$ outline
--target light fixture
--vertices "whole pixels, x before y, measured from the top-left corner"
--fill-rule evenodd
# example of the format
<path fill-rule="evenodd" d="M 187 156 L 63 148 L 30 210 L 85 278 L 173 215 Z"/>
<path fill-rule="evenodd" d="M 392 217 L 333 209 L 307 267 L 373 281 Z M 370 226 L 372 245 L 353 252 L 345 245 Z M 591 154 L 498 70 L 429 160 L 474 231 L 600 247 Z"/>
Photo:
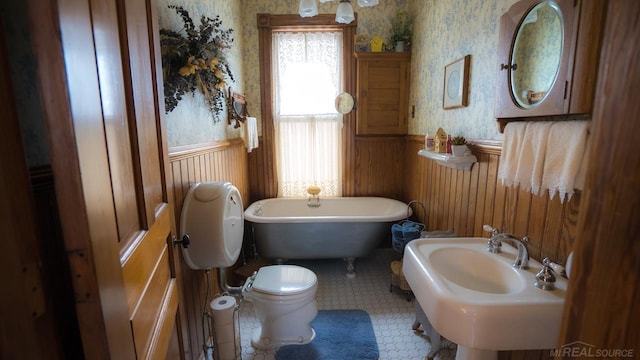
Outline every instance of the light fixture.
<path fill-rule="evenodd" d="M 335 21 L 339 23 L 348 24 L 355 20 L 354 10 L 350 0 L 340 0 L 336 13 Z M 300 0 L 299 7 L 299 15 L 302 17 L 312 17 L 318 15 L 318 8 L 315 0 Z M 357 0 L 358 7 L 372 7 L 379 4 L 379 0 Z M 335 0 L 320 0 L 321 3 L 331 2 Z"/>
<path fill-rule="evenodd" d="M 317 5 L 315 0 L 300 0 L 299 9 L 299 15 L 302 17 L 312 17 L 318 15 L 318 10 Z"/>
<path fill-rule="evenodd" d="M 379 4 L 379 0 L 358 0 L 357 2 L 358 6 L 363 7 L 371 7 Z"/>
<path fill-rule="evenodd" d="M 347 24 L 350 23 L 355 19 L 354 14 L 353 8 L 349 0 L 340 0 L 336 13 L 335 22 Z"/>

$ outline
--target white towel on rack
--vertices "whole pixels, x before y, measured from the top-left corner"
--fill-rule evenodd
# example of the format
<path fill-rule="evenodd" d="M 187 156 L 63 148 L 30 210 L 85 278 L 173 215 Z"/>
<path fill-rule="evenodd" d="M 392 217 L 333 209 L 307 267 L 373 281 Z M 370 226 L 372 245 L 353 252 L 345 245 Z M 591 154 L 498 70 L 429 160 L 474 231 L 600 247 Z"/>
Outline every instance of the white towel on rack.
<path fill-rule="evenodd" d="M 577 176 L 585 157 L 589 122 L 587 121 L 561 121 L 554 122 L 550 130 L 547 145 L 547 150 L 544 165 L 541 191 L 548 189 L 551 200 L 557 192 L 562 203 L 567 195 L 569 201 L 573 194 Z"/>
<path fill-rule="evenodd" d="M 257 119 L 254 117 L 247 117 L 242 127 L 243 127 L 241 134 L 241 136 L 245 143 L 246 149 L 247 147 L 247 152 L 251 152 L 253 149 L 257 148 L 259 143 L 258 139 L 257 124 Z"/>
<path fill-rule="evenodd" d="M 548 140 L 550 130 L 552 126 L 553 122 L 549 121 L 542 121 L 538 122 L 531 122 L 527 123 L 519 153 L 516 170 L 514 185 L 519 185 L 521 189 L 528 190 L 532 193 L 538 195 L 542 184 L 544 166 Z"/>
<path fill-rule="evenodd" d="M 499 168 L 498 177 L 502 182 L 503 185 L 509 187 L 519 185 L 516 178 L 516 173 L 521 150 L 524 139 L 527 122 L 511 122 L 506 125 L 504 132 L 504 138 Z"/>
<path fill-rule="evenodd" d="M 591 148 L 591 138 L 589 134 L 589 129 L 587 132 L 587 136 L 584 153 L 581 163 L 580 168 L 577 173 L 574 185 L 574 188 L 578 190 L 583 190 L 584 188 L 586 177 L 586 172 L 588 165 L 589 161 L 588 161 Z"/>

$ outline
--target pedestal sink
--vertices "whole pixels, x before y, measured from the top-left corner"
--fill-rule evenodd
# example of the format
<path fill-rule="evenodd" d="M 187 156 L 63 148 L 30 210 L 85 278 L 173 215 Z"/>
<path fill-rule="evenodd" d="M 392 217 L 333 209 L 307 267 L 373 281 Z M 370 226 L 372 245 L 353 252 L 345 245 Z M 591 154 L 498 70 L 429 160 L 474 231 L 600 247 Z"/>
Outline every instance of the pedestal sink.
<path fill-rule="evenodd" d="M 542 269 L 542 264 L 530 258 L 528 270 L 520 270 L 511 266 L 517 254 L 517 249 L 503 242 L 502 253 L 494 254 L 486 251 L 487 238 L 448 238 L 438 239 L 430 238 L 411 241 L 405 249 L 403 264 L 403 272 L 417 299 L 432 325 L 441 335 L 458 345 L 457 359 L 496 359 L 498 350 L 554 349 L 557 344 L 567 286 L 567 280 L 557 275 L 556 290 L 546 291 L 534 286 L 536 273 Z"/>

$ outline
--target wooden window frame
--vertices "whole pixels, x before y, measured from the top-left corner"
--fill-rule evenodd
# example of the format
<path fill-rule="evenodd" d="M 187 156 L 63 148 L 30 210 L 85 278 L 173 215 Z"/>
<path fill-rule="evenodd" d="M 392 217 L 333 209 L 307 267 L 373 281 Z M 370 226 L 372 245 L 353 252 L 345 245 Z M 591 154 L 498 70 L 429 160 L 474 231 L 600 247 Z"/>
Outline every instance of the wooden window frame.
<path fill-rule="evenodd" d="M 264 173 L 265 187 L 266 193 L 262 196 L 269 197 L 277 197 L 277 176 L 275 164 L 275 152 L 273 110 L 272 55 L 272 36 L 274 32 L 285 31 L 342 31 L 343 35 L 343 91 L 354 94 L 356 81 L 355 64 L 355 59 L 353 55 L 354 39 L 357 27 L 357 13 L 355 20 L 349 24 L 342 24 L 335 22 L 335 15 L 329 14 L 323 14 L 308 18 L 302 18 L 296 14 L 277 15 L 271 14 L 257 14 L 257 24 L 259 36 L 259 51 L 262 133 L 263 147 L 261 160 Z M 343 184 L 343 196 L 352 196 L 355 192 L 354 170 L 355 166 L 355 112 L 353 111 L 343 117 Z"/>

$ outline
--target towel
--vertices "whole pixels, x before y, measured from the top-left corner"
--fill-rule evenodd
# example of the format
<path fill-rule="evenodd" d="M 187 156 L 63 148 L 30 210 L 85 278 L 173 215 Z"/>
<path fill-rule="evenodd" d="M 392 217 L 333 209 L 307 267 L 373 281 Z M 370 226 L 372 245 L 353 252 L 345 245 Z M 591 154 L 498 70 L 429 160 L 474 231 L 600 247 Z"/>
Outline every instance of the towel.
<path fill-rule="evenodd" d="M 420 238 L 421 234 L 425 227 L 424 224 L 419 223 L 408 220 L 405 220 L 398 224 L 393 224 L 391 228 L 392 234 L 392 245 L 393 249 L 397 251 L 402 253 L 404 251 L 404 247 L 412 240 Z"/>
<path fill-rule="evenodd" d="M 516 178 L 516 172 L 526 128 L 527 122 L 511 122 L 506 125 L 504 132 L 504 139 L 499 168 L 498 177 L 502 182 L 503 185 L 509 187 L 518 185 Z"/>
<path fill-rule="evenodd" d="M 553 123 L 551 128 L 549 134 L 543 172 L 541 191 L 548 189 L 551 200 L 557 192 L 562 203 L 567 196 L 569 201 L 573 194 L 577 176 L 582 164 L 585 153 L 586 143 L 588 131 L 588 121 L 561 121 Z"/>
<path fill-rule="evenodd" d="M 544 166 L 549 134 L 553 122 L 549 121 L 542 121 L 527 123 L 519 152 L 514 182 L 514 186 L 519 185 L 521 189 L 528 190 L 535 195 L 539 195 L 542 184 Z"/>
<path fill-rule="evenodd" d="M 590 142 L 591 137 L 589 135 L 589 131 L 587 131 L 587 137 L 586 141 L 584 154 L 582 159 L 580 168 L 577 173 L 574 185 L 574 189 L 583 190 L 584 188 L 586 177 L 586 171 L 588 163 L 588 160 L 591 149 L 591 140 Z"/>
<path fill-rule="evenodd" d="M 247 117 L 244 124 L 242 131 L 241 136 L 245 143 L 246 149 L 247 147 L 247 152 L 251 152 L 254 149 L 258 147 L 257 119 L 254 117 Z"/>
<path fill-rule="evenodd" d="M 506 126 L 498 176 L 504 186 L 511 187 L 520 187 L 528 190 L 534 194 L 539 195 L 548 190 L 551 200 L 558 194 L 561 202 L 571 199 L 575 188 L 581 189 L 584 184 L 589 148 L 588 133 L 589 121 L 561 121 L 557 122 L 543 121 L 541 122 L 511 122 Z"/>

